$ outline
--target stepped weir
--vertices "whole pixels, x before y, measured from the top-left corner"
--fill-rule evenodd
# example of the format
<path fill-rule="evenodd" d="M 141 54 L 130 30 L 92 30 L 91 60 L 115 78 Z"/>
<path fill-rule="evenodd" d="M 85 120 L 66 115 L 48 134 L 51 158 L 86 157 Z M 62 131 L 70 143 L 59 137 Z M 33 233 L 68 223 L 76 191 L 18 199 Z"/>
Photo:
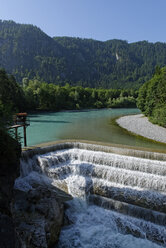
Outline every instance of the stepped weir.
<path fill-rule="evenodd" d="M 46 184 L 51 184 L 72 195 L 74 199 L 66 203 L 66 216 L 68 223 L 62 230 L 59 242 L 58 247 L 89 247 L 114 247 L 118 248 L 129 247 L 166 247 L 166 154 L 107 146 L 103 146 L 76 142 L 67 142 L 48 147 L 35 149 L 23 152 L 21 160 L 21 176 L 15 181 L 15 187 L 27 191 L 32 188 L 35 181 Z"/>

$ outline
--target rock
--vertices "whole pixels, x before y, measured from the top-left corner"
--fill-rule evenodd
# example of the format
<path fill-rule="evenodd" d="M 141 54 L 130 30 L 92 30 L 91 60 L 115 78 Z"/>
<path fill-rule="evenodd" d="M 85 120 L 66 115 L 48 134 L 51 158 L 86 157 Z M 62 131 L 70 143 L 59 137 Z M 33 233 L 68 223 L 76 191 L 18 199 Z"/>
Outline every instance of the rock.
<path fill-rule="evenodd" d="M 8 248 L 22 248 L 21 243 L 17 234 L 15 230 L 15 226 L 12 218 L 6 215 L 2 214 L 0 214 L 0 247 L 3 248 L 7 247 Z"/>
<path fill-rule="evenodd" d="M 6 134 L 0 131 L 0 136 L 2 135 L 4 140 L 6 140 L 6 147 L 4 144 L 3 149 L 0 144 L 0 212 L 4 214 L 10 215 L 10 203 L 13 193 L 13 187 L 15 179 L 19 176 L 20 167 L 20 163 L 19 158 L 20 160 L 21 149 L 18 143 L 9 136 Z M 3 138 L 1 137 L 0 137 L 1 140 Z"/>
<path fill-rule="evenodd" d="M 2 129 L 0 129 L 0 247 L 5 248 L 3 247 L 12 248 L 17 248 L 22 247 L 19 238 L 15 229 L 14 221 L 11 214 L 11 210 L 10 206 L 13 196 L 13 187 L 15 179 L 19 176 L 20 166 L 20 160 L 19 162 L 21 152 L 21 148 L 17 141 L 10 137 L 7 132 L 6 132 Z"/>
<path fill-rule="evenodd" d="M 24 247 L 29 248 L 35 248 L 40 247 L 44 248 L 51 247 L 57 242 L 60 232 L 62 224 L 63 226 L 64 206 L 64 202 L 73 198 L 64 192 L 52 186 L 40 185 L 35 185 L 35 187 L 27 192 L 24 192 L 19 190 L 15 190 L 15 201 L 13 205 L 13 215 L 15 219 L 16 225 L 16 229 L 22 241 Z"/>

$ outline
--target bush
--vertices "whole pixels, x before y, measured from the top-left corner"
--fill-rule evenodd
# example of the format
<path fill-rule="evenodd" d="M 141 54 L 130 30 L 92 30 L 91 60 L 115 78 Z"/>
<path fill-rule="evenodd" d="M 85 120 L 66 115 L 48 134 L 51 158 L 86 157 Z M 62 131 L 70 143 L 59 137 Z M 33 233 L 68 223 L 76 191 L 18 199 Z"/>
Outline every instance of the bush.
<path fill-rule="evenodd" d="M 152 116 L 150 119 L 154 124 L 156 124 L 160 125 L 164 127 L 166 127 L 166 106 L 165 106 L 158 108 L 154 109 Z"/>
<path fill-rule="evenodd" d="M 161 68 L 159 71 L 159 67 L 156 72 L 156 73 L 152 78 L 151 80 L 147 82 L 141 87 L 139 91 L 139 95 L 137 101 L 137 105 L 138 107 L 153 123 L 166 127 L 166 105 L 165 107 L 166 99 L 166 67 Z"/>

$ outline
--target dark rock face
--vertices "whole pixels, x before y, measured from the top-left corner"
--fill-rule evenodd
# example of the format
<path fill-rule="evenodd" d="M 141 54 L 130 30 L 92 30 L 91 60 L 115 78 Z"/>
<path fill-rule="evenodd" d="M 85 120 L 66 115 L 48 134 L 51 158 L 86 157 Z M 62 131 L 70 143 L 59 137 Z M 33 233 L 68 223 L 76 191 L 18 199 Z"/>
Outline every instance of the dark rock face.
<path fill-rule="evenodd" d="M 15 227 L 11 213 L 10 205 L 12 200 L 13 194 L 13 187 L 15 179 L 19 176 L 20 166 L 19 167 L 20 162 L 19 160 L 21 152 L 21 148 L 19 144 L 6 133 L 1 130 L 0 131 L 0 248 L 17 248 L 21 247 L 18 236 L 15 230 Z"/>
<path fill-rule="evenodd" d="M 4 131 L 0 129 L 0 248 L 23 248 L 52 247 L 57 242 L 63 221 L 64 207 L 64 202 L 71 199 L 71 196 L 56 188 L 50 185 L 37 184 L 33 182 L 32 189 L 27 192 L 16 190 L 13 191 L 14 182 L 17 177 L 19 177 L 20 171 L 20 164 L 21 148 L 17 141 L 13 139 Z"/>
<path fill-rule="evenodd" d="M 10 215 L 10 203 L 12 198 L 13 192 L 13 187 L 15 179 L 19 176 L 20 168 L 20 162 L 21 148 L 19 144 L 13 139 L 8 135 L 0 130 L 0 180 L 0 211 L 1 213 Z M 2 144 L 1 140 L 4 140 Z"/>
<path fill-rule="evenodd" d="M 15 202 L 13 206 L 13 216 L 15 220 L 16 224 L 16 229 L 22 241 L 22 246 L 28 248 L 42 247 L 43 248 L 51 247 L 57 243 L 59 235 L 63 222 L 64 210 L 64 206 L 63 202 L 72 198 L 62 191 L 52 186 L 35 185 L 32 190 L 25 192 L 19 190 L 15 190 Z"/>
<path fill-rule="evenodd" d="M 12 218 L 7 215 L 1 214 L 0 215 L 0 248 L 22 248 L 20 240 L 15 230 L 15 226 Z"/>

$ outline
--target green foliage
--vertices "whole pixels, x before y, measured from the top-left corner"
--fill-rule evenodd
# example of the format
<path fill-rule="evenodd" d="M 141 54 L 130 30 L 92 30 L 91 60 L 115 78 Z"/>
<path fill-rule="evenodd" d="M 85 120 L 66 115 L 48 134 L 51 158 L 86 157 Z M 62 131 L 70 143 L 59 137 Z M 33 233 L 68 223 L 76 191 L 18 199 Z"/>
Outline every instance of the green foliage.
<path fill-rule="evenodd" d="M 39 110 L 52 111 L 80 109 L 91 108 L 131 107 L 135 107 L 135 104 L 137 96 L 137 91 L 133 90 L 101 89 L 84 88 L 80 86 L 71 86 L 67 83 L 65 86 L 61 86 L 50 83 L 50 84 L 36 80 L 31 80 L 25 79 L 22 87 L 17 84 L 13 76 L 8 76 L 5 70 L 1 69 L 0 72 L 0 120 L 6 123 L 12 115 L 13 112 L 22 111 L 30 111 Z"/>
<path fill-rule="evenodd" d="M 151 78 L 154 73 L 156 64 L 162 66 L 166 65 L 166 43 L 149 43 L 145 41 L 128 44 L 126 41 L 118 40 L 110 40 L 103 42 L 90 39 L 85 39 L 66 37 L 58 37 L 52 38 L 48 36 L 38 28 L 32 25 L 18 24 L 11 21 L 0 21 L 0 67 L 6 68 L 7 72 L 13 74 L 16 78 L 16 80 L 26 86 L 28 80 L 37 80 L 63 86 L 67 83 L 74 86 L 90 87 L 95 88 L 139 88 L 145 82 Z M 27 94 L 31 94 L 28 90 Z M 158 70 L 156 66 L 156 72 Z"/>
<path fill-rule="evenodd" d="M 27 108 L 30 110 L 49 110 L 56 111 L 66 109 L 78 109 L 76 110 L 87 108 L 94 108 L 129 107 L 136 107 L 137 92 L 133 90 L 122 90 L 110 89 L 108 90 L 104 89 L 100 89 L 84 88 L 80 86 L 71 86 L 67 83 L 65 86 L 61 86 L 38 81 L 36 80 L 30 80 L 23 88 L 24 94 L 26 101 Z"/>
<path fill-rule="evenodd" d="M 9 120 L 12 115 L 12 113 L 18 111 L 18 110 L 22 110 L 25 105 L 24 93 L 22 89 L 16 82 L 14 77 L 12 76 L 8 76 L 5 70 L 4 69 L 0 69 L 0 125 L 2 126 Z"/>
<path fill-rule="evenodd" d="M 162 125 L 160 126 L 166 127 L 166 106 L 163 106 L 159 108 L 155 108 L 153 112 L 153 116 L 151 117 L 150 118 L 151 121 L 155 124 Z"/>
<path fill-rule="evenodd" d="M 1 160 L 0 166 L 2 170 L 4 165 L 8 166 L 11 164 L 13 165 L 16 161 L 18 162 L 21 151 L 20 146 L 17 141 L 12 138 L 9 133 L 7 129 L 7 126 L 11 123 L 12 119 L 12 113 L 16 111 L 22 109 L 22 104 L 26 103 L 24 102 L 24 98 L 23 96 L 24 94 L 21 88 L 16 82 L 14 77 L 12 76 L 8 76 L 5 70 L 1 69 L 0 72 L 0 162 Z M 9 171 L 10 173 L 10 168 Z"/>
<path fill-rule="evenodd" d="M 148 86 L 149 82 L 144 83 L 142 86 L 141 86 L 139 90 L 139 94 L 137 100 L 137 106 L 144 114 L 145 112 L 146 106 L 145 108 L 146 103 L 146 99 Z"/>
<path fill-rule="evenodd" d="M 147 82 L 140 88 L 137 103 L 138 108 L 147 116 L 149 117 L 152 122 L 160 125 L 166 127 L 166 105 L 165 107 L 166 99 L 166 67 L 161 68 L 163 69 L 156 68 L 156 72 L 150 81 Z"/>

